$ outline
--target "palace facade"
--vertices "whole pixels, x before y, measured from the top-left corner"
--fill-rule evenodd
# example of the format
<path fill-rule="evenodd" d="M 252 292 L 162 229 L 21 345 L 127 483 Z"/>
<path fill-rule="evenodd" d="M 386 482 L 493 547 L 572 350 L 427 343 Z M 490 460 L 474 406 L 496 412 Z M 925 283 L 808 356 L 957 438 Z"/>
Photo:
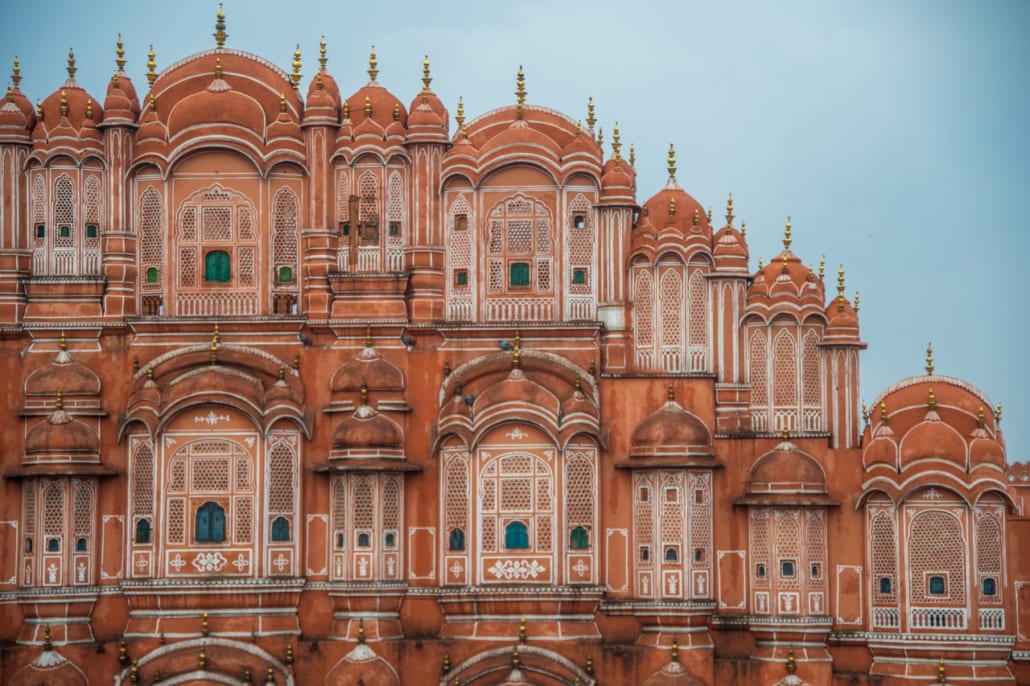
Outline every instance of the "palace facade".
<path fill-rule="evenodd" d="M 859 303 L 846 298 L 843 268 L 828 277 L 794 253 L 789 220 L 780 254 L 754 268 L 730 198 L 721 221 L 678 185 L 672 148 L 666 185 L 638 201 L 633 155 L 623 156 L 617 130 L 606 154 L 590 108 L 587 124 L 527 102 L 520 69 L 516 103 L 466 120 L 460 101 L 454 119 L 433 92 L 427 59 L 421 92 L 406 104 L 379 83 L 374 50 L 366 82 L 347 96 L 327 70 L 324 41 L 319 70 L 302 91 L 299 52 L 291 74 L 260 57 L 228 47 L 221 13 L 213 47 L 157 71 L 153 52 L 142 98 L 125 72 L 122 49 L 103 99 L 82 89 L 70 54 L 67 80 L 35 107 L 21 90 L 17 65 L 0 114 L 0 390 L 4 451 L 0 459 L 0 680 L 14 684 L 661 684 L 1030 684 L 1030 523 L 1023 512 L 1030 485 L 1024 466 L 1007 464 L 1000 411 L 979 388 L 933 369 L 884 389 L 866 410 L 859 401 Z"/>

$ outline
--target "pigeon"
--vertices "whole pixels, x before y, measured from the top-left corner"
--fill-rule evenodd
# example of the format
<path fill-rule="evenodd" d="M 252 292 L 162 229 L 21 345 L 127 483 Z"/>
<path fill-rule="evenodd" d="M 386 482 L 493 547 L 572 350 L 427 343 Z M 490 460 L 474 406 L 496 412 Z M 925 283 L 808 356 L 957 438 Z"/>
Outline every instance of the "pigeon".
<path fill-rule="evenodd" d="M 475 396 L 473 395 L 466 395 L 462 397 L 464 398 L 463 399 L 466 404 L 471 407 L 474 404 L 475 400 Z"/>
<path fill-rule="evenodd" d="M 298 332 L 298 338 L 304 347 L 311 347 L 313 343 L 311 339 L 301 332 Z"/>
<path fill-rule="evenodd" d="M 498 345 L 501 350 L 510 351 L 514 351 L 514 347 L 513 344 L 506 340 L 502 339 L 498 341 Z"/>
<path fill-rule="evenodd" d="M 404 345 L 410 348 L 416 346 L 416 340 L 410 336 L 406 334 L 402 333 L 400 338 Z"/>

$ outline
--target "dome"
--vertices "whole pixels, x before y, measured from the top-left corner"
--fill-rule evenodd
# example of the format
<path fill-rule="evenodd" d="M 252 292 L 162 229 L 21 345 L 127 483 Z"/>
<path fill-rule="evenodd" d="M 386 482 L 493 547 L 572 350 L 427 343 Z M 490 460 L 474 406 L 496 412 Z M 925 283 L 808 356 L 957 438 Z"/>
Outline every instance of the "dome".
<path fill-rule="evenodd" d="M 384 391 L 403 391 L 405 386 L 403 372 L 395 365 L 380 355 L 374 348 L 366 344 L 365 348 L 357 355 L 340 367 L 333 375 L 330 382 L 330 390 L 335 391 L 355 391 L 361 389 L 364 384 L 369 390 Z"/>
<path fill-rule="evenodd" d="M 596 165 L 600 163 L 602 156 L 602 151 L 592 136 L 585 133 L 577 129 L 576 135 L 561 149 L 561 159 L 563 164 L 567 164 L 570 160 L 581 159 L 588 160 Z"/>
<path fill-rule="evenodd" d="M 340 122 L 340 101 L 338 88 L 329 73 L 319 72 L 309 86 L 303 121 L 303 125 L 319 125 L 338 126 Z"/>
<path fill-rule="evenodd" d="M 193 127 L 206 126 L 213 124 L 229 124 L 246 129 L 263 139 L 266 127 L 266 114 L 260 103 L 253 98 L 233 88 L 227 80 L 215 77 L 207 89 L 192 94 L 175 103 L 167 117 L 167 129 L 169 138 L 173 138 L 177 135 Z"/>
<path fill-rule="evenodd" d="M 981 428 L 982 435 L 975 435 L 969 446 L 969 461 L 971 470 L 983 465 L 991 465 L 1004 469 L 1007 464 L 1005 449 L 996 441 L 988 436 Z"/>
<path fill-rule="evenodd" d="M 8 686 L 36 686 L 40 684 L 60 684 L 64 686 L 87 686 L 88 682 L 83 672 L 75 665 L 47 644 L 43 652 L 33 661 L 16 672 L 8 683 Z"/>
<path fill-rule="evenodd" d="M 824 472 L 816 460 L 800 450 L 791 442 L 783 441 L 756 462 L 750 471 L 746 484 L 746 491 L 748 495 L 780 493 L 791 494 L 827 494 L 827 487 Z"/>
<path fill-rule="evenodd" d="M 669 663 L 643 681 L 641 686 L 706 686 L 705 682 L 696 676 L 676 660 Z"/>
<path fill-rule="evenodd" d="M 713 456 L 712 437 L 704 422 L 695 415 L 685 410 L 674 400 L 670 398 L 660 409 L 647 418 L 634 430 L 631 440 L 630 457 L 684 456 L 688 455 L 703 456 Z"/>
<path fill-rule="evenodd" d="M 561 408 L 561 416 L 565 418 L 578 413 L 584 413 L 596 418 L 598 411 L 597 405 L 578 387 L 578 378 L 577 381 L 577 387 L 571 396 L 562 401 Z"/>
<path fill-rule="evenodd" d="M 79 132 L 88 117 L 94 122 L 103 120 L 104 113 L 98 101 L 83 89 L 71 75 L 62 87 L 50 94 L 43 102 L 44 121 L 47 122 L 51 135 L 65 121 L 73 132 Z M 70 69 L 70 74 L 74 74 L 74 65 Z"/>
<path fill-rule="evenodd" d="M 269 408 L 279 403 L 284 402 L 292 404 L 300 404 L 300 401 L 294 392 L 281 375 L 275 384 L 269 387 L 264 396 L 264 407 Z"/>
<path fill-rule="evenodd" d="M 684 237 L 695 235 L 711 238 L 712 230 L 706 212 L 700 203 L 680 187 L 675 178 L 675 164 L 674 157 L 670 167 L 670 176 L 665 187 L 646 201 L 644 205 L 648 211 L 652 222 L 660 233 L 667 228 L 675 228 L 677 232 Z"/>
<path fill-rule="evenodd" d="M 101 388 L 101 381 L 99 376 L 85 365 L 73 359 L 66 351 L 62 351 L 55 361 L 32 372 L 25 381 L 25 396 L 41 396 L 52 397 L 59 393 L 66 395 L 99 395 Z"/>
<path fill-rule="evenodd" d="M 967 445 L 961 434 L 954 428 L 943 422 L 933 409 L 927 412 L 925 420 L 917 424 L 904 434 L 900 441 L 900 463 L 903 471 L 913 463 L 925 459 L 933 459 L 949 461 L 965 470 Z"/>
<path fill-rule="evenodd" d="M 857 342 L 859 338 L 859 325 L 857 313 L 850 301 L 849 301 L 841 293 L 830 301 L 825 310 L 828 326 L 825 333 L 825 341 L 852 341 Z"/>
<path fill-rule="evenodd" d="M 37 424 L 27 434 L 25 444 L 25 454 L 48 453 L 89 453 L 96 454 L 99 450 L 99 440 L 95 432 L 83 423 L 68 416 L 60 406 L 45 420 Z"/>
<path fill-rule="evenodd" d="M 428 55 L 423 61 L 423 88 L 420 94 L 415 97 L 410 104 L 408 124 L 409 134 L 409 141 L 434 140 L 446 143 L 449 129 L 448 111 L 438 97 L 429 87 L 431 81 Z"/>
<path fill-rule="evenodd" d="M 877 465 L 883 465 L 895 470 L 898 465 L 898 447 L 893 438 L 893 434 L 888 425 L 882 424 L 872 433 L 873 439 L 867 443 L 863 451 L 863 464 L 866 469 L 870 469 Z"/>
<path fill-rule="evenodd" d="M 609 160 L 605 165 L 602 175 L 601 201 L 606 202 L 621 201 L 626 204 L 635 205 L 635 171 L 628 162 L 618 157 Z"/>
<path fill-rule="evenodd" d="M 475 399 L 474 407 L 476 416 L 492 407 L 515 401 L 539 408 L 557 418 L 560 407 L 558 399 L 553 393 L 538 383 L 526 377 L 521 369 L 514 369 L 504 380 L 489 387 Z"/>
<path fill-rule="evenodd" d="M 0 108 L 0 141 L 6 141 L 10 140 L 22 142 L 28 142 L 30 133 L 36 124 L 36 112 L 28 98 L 16 87 L 9 87 L 4 103 Z"/>
<path fill-rule="evenodd" d="M 479 146 L 480 158 L 485 162 L 491 158 L 525 153 L 539 155 L 543 154 L 552 164 L 556 165 L 560 159 L 561 148 L 553 139 L 520 119 L 515 119 L 507 127 L 485 141 Z"/>
<path fill-rule="evenodd" d="M 296 141 L 302 141 L 302 135 L 300 126 L 285 110 L 285 101 L 282 110 L 276 120 L 269 125 L 265 133 L 266 140 L 270 143 L 278 139 L 292 139 Z"/>
<path fill-rule="evenodd" d="M 140 106 L 136 91 L 130 78 L 123 72 L 120 71 L 113 76 L 108 85 L 104 106 L 105 113 L 103 119 L 104 125 L 129 124 L 134 124 L 138 118 L 140 111 Z"/>
<path fill-rule="evenodd" d="M 407 126 L 408 114 L 404 106 L 396 96 L 379 84 L 376 78 L 378 74 L 376 57 L 373 49 L 370 59 L 369 75 L 371 80 L 346 100 L 354 130 L 354 138 L 369 135 L 386 136 L 394 133 L 403 136 Z"/>
<path fill-rule="evenodd" d="M 786 248 L 762 269 L 762 279 L 755 278 L 747 294 L 750 303 L 756 296 L 773 304 L 810 305 L 823 309 L 823 289 L 820 280 L 816 278 L 811 268 L 804 265 L 799 257 Z M 784 243 L 789 246 L 789 238 Z"/>
<path fill-rule="evenodd" d="M 742 233 L 728 224 L 718 231 L 713 238 L 713 256 L 717 270 L 734 269 L 742 269 L 746 271 L 749 255 L 746 240 Z"/>
<path fill-rule="evenodd" d="M 332 668 L 326 676 L 326 683 L 336 684 L 342 686 L 397 686 L 398 678 L 392 667 L 381 657 L 377 655 L 364 643 L 360 643 Z"/>
<path fill-rule="evenodd" d="M 404 438 L 402 429 L 397 423 L 378 412 L 368 405 L 361 405 L 353 414 L 342 421 L 333 434 L 332 448 L 350 451 L 364 449 L 399 449 L 403 447 Z"/>

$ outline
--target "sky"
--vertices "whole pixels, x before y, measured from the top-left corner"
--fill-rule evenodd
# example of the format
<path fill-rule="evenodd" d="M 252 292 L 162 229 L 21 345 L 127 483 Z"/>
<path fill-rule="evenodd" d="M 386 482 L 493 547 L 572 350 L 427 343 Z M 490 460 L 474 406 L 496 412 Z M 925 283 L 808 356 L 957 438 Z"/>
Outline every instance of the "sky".
<path fill-rule="evenodd" d="M 679 185 L 722 218 L 727 194 L 733 192 L 737 221 L 746 220 L 753 269 L 780 251 L 785 218 L 792 217 L 793 251 L 812 266 L 826 255 L 828 293 L 834 292 L 837 265 L 845 264 L 848 297 L 861 291 L 861 336 L 870 346 L 861 356 L 862 398 L 871 403 L 889 384 L 923 372 L 927 343 L 933 342 L 936 372 L 967 380 L 1003 406 L 1003 427 L 1010 462 L 1030 460 L 1030 370 L 1022 346 L 1028 342 L 1030 308 L 1018 286 L 1030 249 L 1026 218 L 1030 217 L 1030 40 L 1030 2 L 1000 0 L 713 2 L 657 2 L 529 0 L 509 2 L 282 2 L 231 0 L 225 4 L 229 47 L 253 52 L 288 70 L 297 43 L 303 52 L 304 94 L 317 66 L 319 38 L 326 35 L 330 71 L 346 95 L 365 85 L 369 46 L 376 46 L 381 82 L 407 104 L 419 92 L 423 55 L 431 57 L 434 90 L 453 113 L 461 95 L 469 118 L 515 101 L 515 74 L 524 66 L 529 102 L 585 119 L 587 98 L 593 97 L 606 142 L 617 120 L 624 146 L 635 143 L 639 203 L 664 186 L 667 146 L 676 144 Z M 159 71 L 185 56 L 212 47 L 217 3 L 182 0 L 170 3 L 115 0 L 102 3 L 40 0 L 9 4 L 0 28 L 0 66 L 20 57 L 24 91 L 34 101 L 61 87 L 69 46 L 75 49 L 80 84 L 101 100 L 114 67 L 116 34 L 124 36 L 128 75 L 144 97 L 147 47 L 153 43 Z"/>

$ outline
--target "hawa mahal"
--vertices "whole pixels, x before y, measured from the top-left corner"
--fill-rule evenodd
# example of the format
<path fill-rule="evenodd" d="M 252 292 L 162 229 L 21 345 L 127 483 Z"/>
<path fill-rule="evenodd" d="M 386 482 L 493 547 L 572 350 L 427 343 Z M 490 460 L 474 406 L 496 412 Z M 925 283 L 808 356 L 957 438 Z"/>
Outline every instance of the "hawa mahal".
<path fill-rule="evenodd" d="M 316 74 L 303 84 L 299 48 L 290 71 L 226 45 L 225 17 L 219 12 L 214 47 L 158 70 L 152 49 L 143 95 L 126 75 L 123 46 L 102 99 L 80 87 L 72 54 L 65 83 L 34 105 L 23 92 L 17 62 L 0 113 L 0 390 L 4 451 L 0 457 L 0 674 L 8 684 L 436 684 L 440 686 L 647 684 L 783 686 L 1030 683 L 1030 484 L 1024 465 L 1007 463 L 999 407 L 973 384 L 937 372 L 929 350 L 924 371 L 879 392 L 867 409 L 859 400 L 859 300 L 845 297 L 844 272 L 809 266 L 793 249 L 789 219 L 779 255 L 754 268 L 730 198 L 722 221 L 679 186 L 671 147 L 666 184 L 638 199 L 633 152 L 624 157 L 617 128 L 607 152 L 590 103 L 586 123 L 528 102 L 520 68 L 514 104 L 467 119 L 460 100 L 453 118 L 432 90 L 428 58 L 421 88 L 407 104 L 381 84 L 374 50 L 366 79 L 347 74 L 349 97 L 328 70 L 324 41 Z"/>

